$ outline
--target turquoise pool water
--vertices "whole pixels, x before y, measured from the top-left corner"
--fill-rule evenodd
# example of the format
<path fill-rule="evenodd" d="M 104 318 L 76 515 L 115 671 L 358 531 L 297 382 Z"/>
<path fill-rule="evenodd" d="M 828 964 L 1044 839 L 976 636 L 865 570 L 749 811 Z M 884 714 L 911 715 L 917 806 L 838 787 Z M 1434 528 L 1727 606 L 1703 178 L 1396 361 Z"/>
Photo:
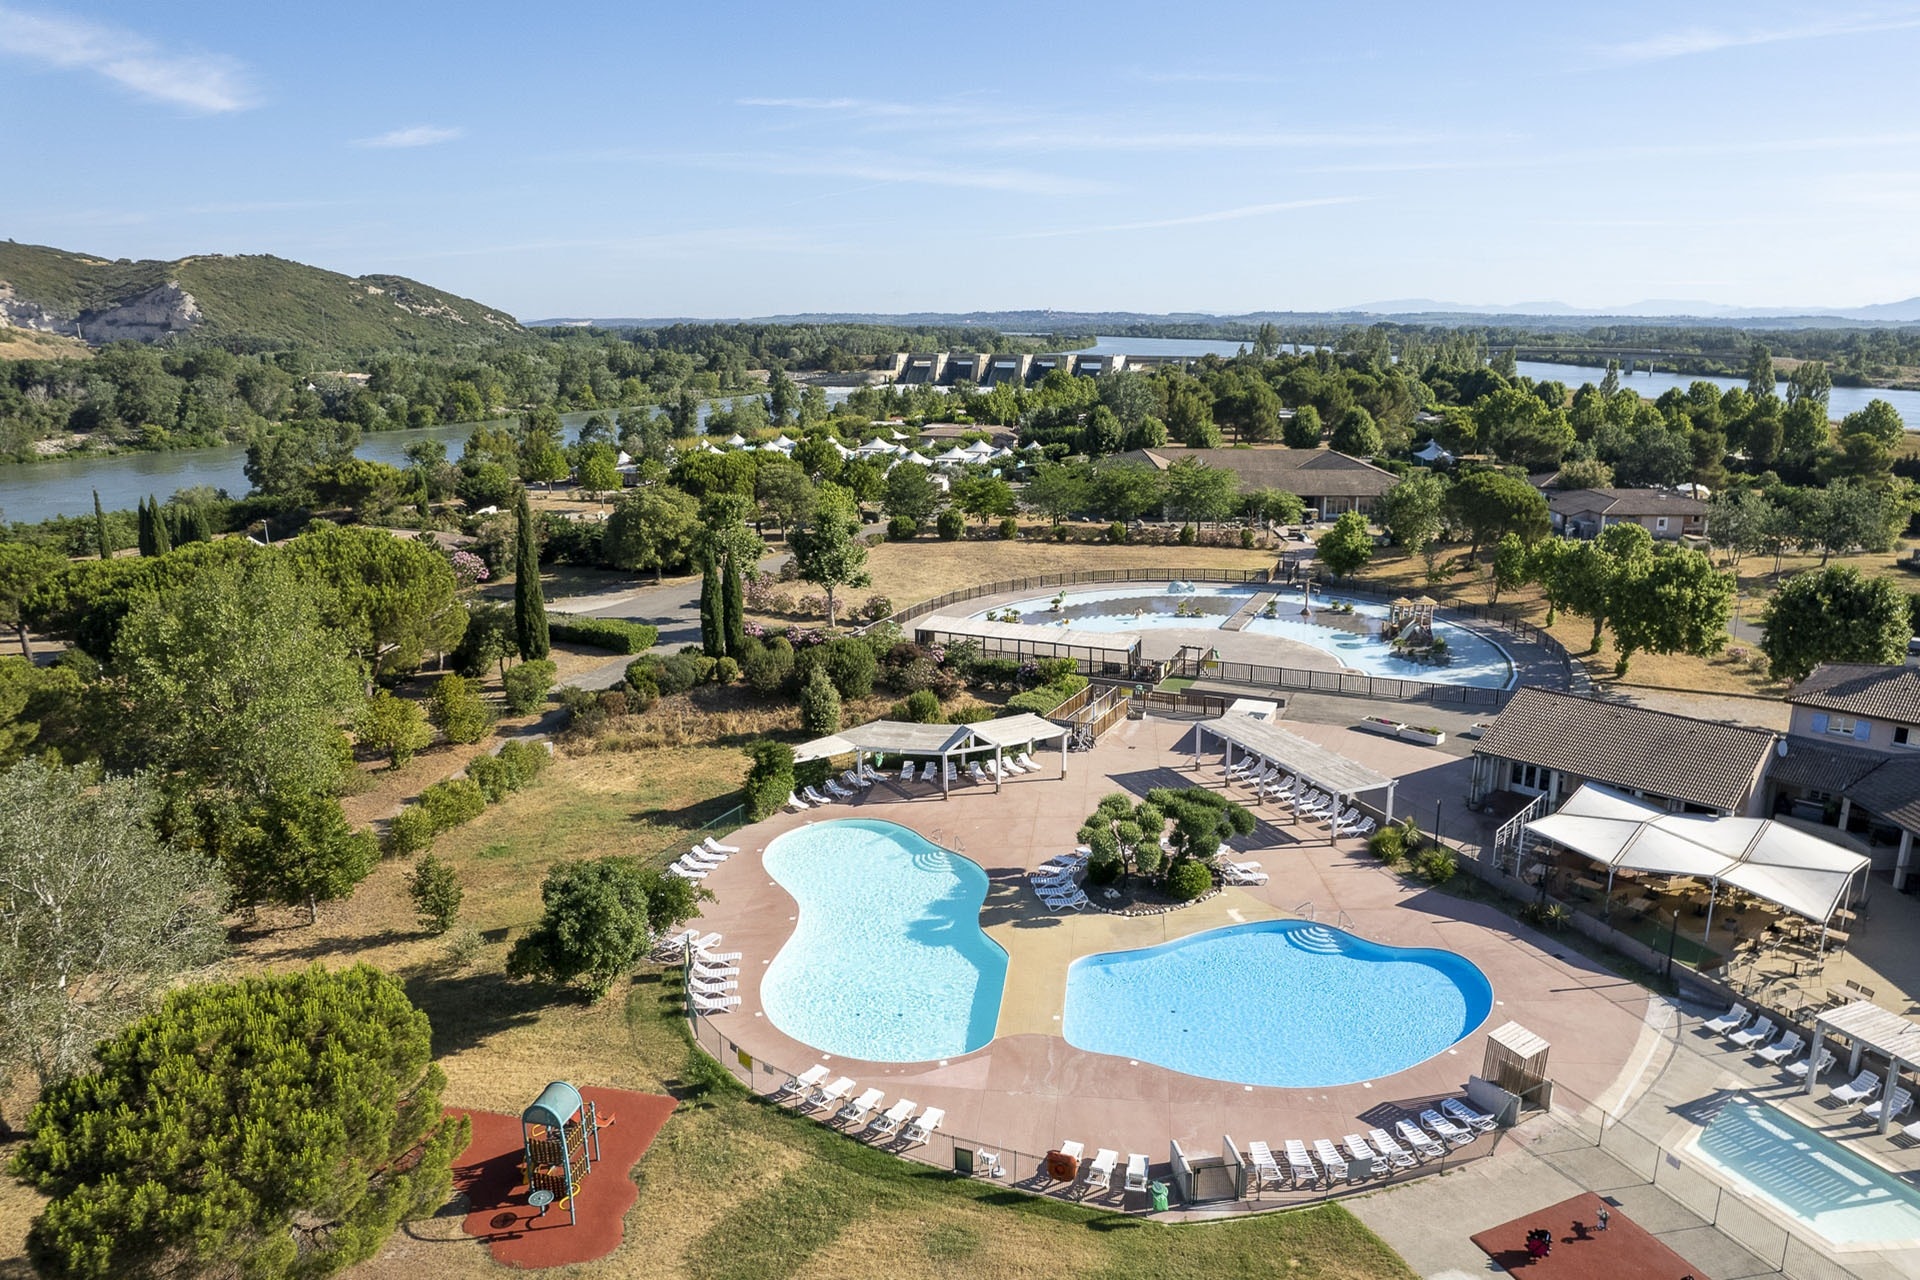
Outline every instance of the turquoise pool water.
<path fill-rule="evenodd" d="M 1195 1076 L 1247 1084 L 1289 1087 L 1332 1086 L 1388 1076 L 1441 1052 L 1478 1028 L 1492 1008 L 1492 988 L 1476 966 L 1450 951 L 1390 948 L 1308 920 L 1281 920 L 1216 929 L 1146 949 L 1093 955 L 1074 961 L 1069 971 L 1063 1034 L 1077 1048 L 1150 1062 Z"/>
<path fill-rule="evenodd" d="M 1911 1246 L 1920 1240 L 1920 1191 L 1772 1106 L 1739 1097 L 1725 1103 L 1696 1139 L 1695 1151 L 1730 1180 L 1746 1187 L 1832 1243 L 1862 1247 Z"/>
<path fill-rule="evenodd" d="M 781 1031 L 827 1053 L 880 1062 L 924 1061 L 971 1052 L 993 1039 L 1007 968 L 1007 954 L 978 927 L 989 879 L 979 866 L 894 823 L 865 818 L 816 822 L 777 838 L 764 853 L 764 867 L 800 904 L 796 929 L 762 977 L 761 998 L 765 1014 Z"/>
<path fill-rule="evenodd" d="M 1375 676 L 1503 689 L 1515 679 L 1512 663 L 1501 646 L 1475 632 L 1444 622 L 1435 623 L 1435 634 L 1446 638 L 1452 660 L 1445 666 L 1431 666 L 1398 656 L 1390 645 L 1377 639 L 1378 624 L 1387 617 L 1387 605 L 1353 600 L 1355 615 L 1372 623 L 1372 636 L 1321 624 L 1326 601 L 1342 597 L 1316 593 L 1314 618 L 1301 615 L 1303 595 L 1298 588 L 1281 588 L 1274 618 L 1255 617 L 1243 629 L 1244 634 L 1277 636 L 1324 650 L 1349 669 Z M 1049 595 L 975 612 L 975 618 L 1015 609 L 1023 622 L 1039 625 L 1062 623 L 1081 630 L 1115 632 L 1154 630 L 1217 630 L 1258 590 L 1260 586 L 1194 584 L 1191 591 L 1171 591 L 1168 584 L 1143 583 L 1119 588 L 1067 588 L 1061 608 L 1054 609 Z M 1175 612 L 1185 605 L 1188 617 Z"/>

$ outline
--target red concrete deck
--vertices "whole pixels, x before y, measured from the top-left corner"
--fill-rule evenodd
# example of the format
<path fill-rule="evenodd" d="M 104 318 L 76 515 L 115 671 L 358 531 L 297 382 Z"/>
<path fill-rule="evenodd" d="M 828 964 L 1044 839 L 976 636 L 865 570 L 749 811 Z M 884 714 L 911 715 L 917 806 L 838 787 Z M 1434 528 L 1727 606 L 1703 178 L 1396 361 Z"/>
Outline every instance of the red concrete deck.
<path fill-rule="evenodd" d="M 1544 1280 L 1709 1280 L 1707 1275 L 1613 1207 L 1591 1194 L 1583 1194 L 1471 1237 L 1499 1268 Z M 1553 1232 L 1552 1250 L 1545 1258 L 1532 1258 L 1526 1250 L 1526 1233 L 1537 1228 Z M 1607 1231 L 1596 1230 L 1597 1211 L 1605 1206 L 1610 1215 Z"/>
<path fill-rule="evenodd" d="M 783 813 L 728 837 L 741 850 L 704 881 L 716 896 L 698 923 L 723 934 L 725 951 L 741 951 L 738 1009 L 710 1020 L 727 1061 L 740 1049 L 757 1059 L 755 1082 L 823 1062 L 860 1083 L 946 1111 L 943 1133 L 957 1142 L 1038 1156 L 1066 1139 L 1150 1155 L 1158 1168 L 1176 1139 L 1189 1154 L 1220 1152 L 1222 1141 L 1333 1138 L 1392 1120 L 1400 1107 L 1458 1092 L 1482 1064 L 1484 1037 L 1478 1032 L 1433 1058 L 1387 1078 L 1330 1088 L 1287 1089 L 1218 1082 L 1071 1047 L 1058 1034 L 1069 962 L 1089 952 L 1147 945 L 1231 923 L 1280 917 L 1310 900 L 1324 922 L 1345 911 L 1358 935 L 1400 947 L 1441 947 L 1476 963 L 1494 987 L 1495 1005 L 1484 1030 L 1513 1018 L 1550 1041 L 1555 1079 L 1585 1097 L 1600 1097 L 1620 1077 L 1642 1030 L 1647 993 L 1487 906 L 1419 887 L 1381 869 L 1357 841 L 1329 842 L 1324 827 L 1290 826 L 1280 810 L 1262 806 L 1256 835 L 1234 842 L 1272 875 L 1266 887 L 1230 889 L 1194 907 L 1144 919 L 1050 914 L 1026 886 L 1025 871 L 1074 846 L 1074 833 L 1101 795 L 1121 789 L 1141 795 L 1152 786 L 1222 785 L 1217 753 L 1194 771 L 1190 722 L 1150 717 L 1114 727 L 1093 752 L 1068 755 L 1066 779 L 1053 777 L 1058 755 L 1041 755 L 1042 772 L 992 788 L 961 782 L 945 803 L 933 787 L 879 782 L 853 802 L 800 814 Z M 833 1059 L 772 1026 L 760 1006 L 760 977 L 793 930 L 797 904 L 765 873 L 760 856 L 772 839 L 805 823 L 855 815 L 899 822 L 981 864 L 991 881 L 981 923 L 1011 956 L 997 1037 L 981 1051 L 943 1061 L 909 1064 Z M 1469 764 L 1458 756 L 1332 726 L 1288 722 L 1286 727 L 1401 779 L 1400 794 L 1431 809 L 1434 796 L 1462 796 Z"/>
<path fill-rule="evenodd" d="M 483 1111 L 468 1112 L 473 1127 L 471 1143 L 453 1167 L 455 1191 L 465 1196 L 470 1210 L 462 1226 L 468 1235 L 487 1243 L 495 1262 L 532 1270 L 589 1261 L 611 1254 L 622 1242 L 624 1216 L 637 1200 L 637 1187 L 629 1174 L 641 1155 L 647 1150 L 677 1103 L 669 1097 L 611 1089 L 585 1088 L 581 1095 L 596 1105 L 601 1121 L 601 1158 L 584 1181 L 577 1199 L 578 1222 L 571 1225 L 565 1204 L 551 1205 L 544 1217 L 526 1205 L 521 1122 L 518 1117 Z"/>

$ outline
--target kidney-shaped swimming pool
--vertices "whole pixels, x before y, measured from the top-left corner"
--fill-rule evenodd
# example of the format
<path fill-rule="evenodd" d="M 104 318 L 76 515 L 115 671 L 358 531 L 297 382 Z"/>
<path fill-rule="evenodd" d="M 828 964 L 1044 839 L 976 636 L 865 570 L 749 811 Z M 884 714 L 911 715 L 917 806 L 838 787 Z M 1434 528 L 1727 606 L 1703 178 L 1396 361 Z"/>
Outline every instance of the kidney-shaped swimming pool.
<path fill-rule="evenodd" d="M 1069 970 L 1062 1034 L 1076 1048 L 1141 1060 L 1191 1075 L 1238 1083 L 1285 1087 L 1323 1087 L 1379 1078 L 1415 1065 L 1463 1039 L 1484 1021 L 1492 1008 L 1492 988 L 1477 966 L 1451 951 L 1387 947 L 1308 920 L 1279 920 L 1212 930 L 1150 948 L 1082 957 Z"/>
<path fill-rule="evenodd" d="M 1007 954 L 981 931 L 979 917 L 989 883 L 981 867 L 898 824 L 866 818 L 815 822 L 776 838 L 764 852 L 763 866 L 800 904 L 797 928 L 766 971 L 761 988 L 762 1009 L 779 1030 L 827 1053 L 880 1062 L 922 1061 L 971 1052 L 986 1045 L 994 1036 L 1007 969 Z"/>

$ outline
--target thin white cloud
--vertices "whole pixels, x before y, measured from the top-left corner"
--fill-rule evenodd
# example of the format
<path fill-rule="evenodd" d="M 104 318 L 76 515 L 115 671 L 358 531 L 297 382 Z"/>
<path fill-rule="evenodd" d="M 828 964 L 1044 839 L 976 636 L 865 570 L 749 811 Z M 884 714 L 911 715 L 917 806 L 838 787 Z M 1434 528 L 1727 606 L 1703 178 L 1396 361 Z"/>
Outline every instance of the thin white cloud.
<path fill-rule="evenodd" d="M 1157 71 L 1137 70 L 1131 73 L 1133 78 L 1149 83 L 1166 84 L 1269 84 L 1277 82 L 1275 76 L 1253 73 L 1222 71 L 1181 71 L 1163 70 Z"/>
<path fill-rule="evenodd" d="M 722 170 L 795 177 L 830 177 L 852 179 L 878 185 L 906 184 L 1048 196 L 1105 194 L 1109 189 L 1105 184 L 1035 170 L 950 164 L 931 165 L 871 156 L 726 154 L 698 156 L 678 155 L 662 157 L 666 161 Z"/>
<path fill-rule="evenodd" d="M 1244 206 L 1166 218 L 1019 233 L 1003 237 L 1009 239 L 1039 239 L 1156 229 L 1241 220 L 1312 208 L 1359 203 L 1367 198 L 1358 196 L 1330 196 Z"/>
<path fill-rule="evenodd" d="M 383 134 L 355 140 L 353 145 L 363 148 L 380 149 L 395 149 L 416 148 L 437 145 L 455 140 L 463 136 L 464 130 L 460 128 L 425 125 L 416 125 L 393 130 Z"/>
<path fill-rule="evenodd" d="M 167 51 L 145 37 L 124 28 L 58 15 L 32 13 L 8 6 L 0 6 L 0 52 L 58 68 L 90 71 L 138 95 L 203 113 L 223 113 L 250 108 L 258 101 L 240 64 L 225 56 Z"/>
<path fill-rule="evenodd" d="M 1680 28 L 1644 39 L 1600 47 L 1596 52 L 1603 61 L 1611 63 L 1635 63 L 1666 60 L 1747 47 L 1920 28 L 1920 15 L 1909 11 L 1900 13 L 1860 14 L 1832 17 L 1792 26 L 1733 29 L 1697 27 Z"/>

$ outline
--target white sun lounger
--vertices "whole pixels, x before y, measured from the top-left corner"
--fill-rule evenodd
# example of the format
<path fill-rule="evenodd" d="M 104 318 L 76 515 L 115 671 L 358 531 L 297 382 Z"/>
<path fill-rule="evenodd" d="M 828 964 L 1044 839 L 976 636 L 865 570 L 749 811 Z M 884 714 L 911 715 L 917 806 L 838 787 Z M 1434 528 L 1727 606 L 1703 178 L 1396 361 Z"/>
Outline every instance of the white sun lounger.
<path fill-rule="evenodd" d="M 903 783 L 913 781 L 915 774 L 915 762 L 911 760 L 903 761 L 897 780 Z"/>
<path fill-rule="evenodd" d="M 811 804 L 818 807 L 825 807 L 834 802 L 831 797 L 821 795 L 815 788 L 810 786 L 803 789 L 801 795 Z"/>
<path fill-rule="evenodd" d="M 721 845 L 713 836 L 707 836 L 702 841 L 700 846 L 713 853 L 724 855 L 730 855 L 740 852 L 740 848 L 736 846 Z"/>
<path fill-rule="evenodd" d="M 1490 1132 L 1496 1128 L 1497 1122 L 1493 1116 L 1477 1111 L 1459 1098 L 1447 1098 L 1441 1102 L 1441 1110 L 1452 1119 L 1477 1132 Z"/>
<path fill-rule="evenodd" d="M 688 990 L 698 997 L 714 1000 L 724 999 L 739 986 L 736 979 L 704 980 L 696 977 L 689 979 Z"/>
<path fill-rule="evenodd" d="M 1279 1187 L 1286 1184 L 1287 1176 L 1266 1142 L 1257 1140 L 1248 1142 L 1248 1155 L 1254 1170 L 1256 1192 L 1267 1185 Z"/>
<path fill-rule="evenodd" d="M 867 1132 L 880 1140 L 893 1138 L 918 1107 L 912 1100 L 900 1099 L 883 1113 L 872 1120 L 867 1127 Z"/>
<path fill-rule="evenodd" d="M 978 761 L 969 761 L 966 766 L 966 773 L 973 782 L 983 783 L 988 780 Z"/>
<path fill-rule="evenodd" d="M 1397 1140 L 1381 1128 L 1372 1128 L 1369 1133 L 1371 1144 L 1395 1168 L 1413 1168 L 1418 1163 L 1416 1157 L 1410 1152 L 1400 1146 Z"/>
<path fill-rule="evenodd" d="M 1420 1113 L 1420 1123 L 1422 1127 L 1455 1146 L 1462 1146 L 1472 1143 L 1476 1136 L 1473 1132 L 1448 1120 L 1436 1110 L 1429 1108 Z"/>
<path fill-rule="evenodd" d="M 1719 1034 L 1727 1034 L 1745 1025 L 1751 1015 L 1743 1004 L 1735 1003 L 1723 1014 L 1703 1022 L 1702 1029 Z"/>
<path fill-rule="evenodd" d="M 850 1077 L 840 1076 L 824 1086 L 815 1088 L 808 1096 L 806 1104 L 807 1108 L 823 1110 L 834 1107 L 841 1102 L 852 1089 L 855 1083 Z"/>
<path fill-rule="evenodd" d="M 1302 1141 L 1298 1140 L 1286 1140 L 1284 1147 L 1291 1182 L 1296 1187 L 1304 1185 L 1309 1186 L 1317 1185 L 1320 1180 L 1320 1172 L 1312 1162 Z"/>
<path fill-rule="evenodd" d="M 869 1088 L 840 1108 L 835 1118 L 853 1125 L 863 1124 L 880 1102 L 884 1095 L 884 1091 L 878 1088 Z"/>
<path fill-rule="evenodd" d="M 695 862 L 710 867 L 717 866 L 724 862 L 734 850 L 714 851 L 703 845 L 696 845 L 681 856 L 680 861 L 687 862 Z"/>
<path fill-rule="evenodd" d="M 1787 1030 L 1771 1045 L 1757 1050 L 1755 1056 L 1770 1064 L 1777 1065 L 1790 1058 L 1804 1047 L 1805 1042 L 1799 1031 Z"/>
<path fill-rule="evenodd" d="M 1262 885 L 1268 883 L 1269 877 L 1264 871 L 1248 870 L 1230 864 L 1222 869 L 1222 878 L 1227 883 L 1237 885 Z"/>
<path fill-rule="evenodd" d="M 835 779 L 829 778 L 822 785 L 829 794 L 837 799 L 849 799 L 855 794 L 853 790 L 840 785 Z"/>
<path fill-rule="evenodd" d="M 1079 911 L 1090 905 L 1090 900 L 1084 892 L 1076 891 L 1068 896 L 1043 896 L 1042 901 L 1052 913 L 1064 910 Z"/>
<path fill-rule="evenodd" d="M 865 789 L 871 785 L 872 779 L 853 769 L 848 769 L 840 776 L 843 783 L 850 787 Z"/>
<path fill-rule="evenodd" d="M 1103 1148 L 1098 1150 L 1096 1156 L 1085 1168 L 1083 1175 L 1083 1184 L 1086 1189 L 1106 1191 L 1111 1190 L 1111 1179 L 1119 1158 L 1118 1151 Z"/>
<path fill-rule="evenodd" d="M 656 941 L 649 954 L 652 959 L 669 961 L 679 959 L 685 951 L 699 937 L 697 929 L 685 929 Z"/>
<path fill-rule="evenodd" d="M 1390 1173 L 1390 1166 L 1388 1158 L 1384 1154 L 1375 1152 L 1368 1144 L 1365 1138 L 1356 1133 L 1344 1136 L 1343 1142 L 1349 1155 L 1356 1166 L 1365 1166 L 1367 1171 L 1366 1176 L 1383 1177 Z"/>
<path fill-rule="evenodd" d="M 1753 1049 L 1764 1043 L 1772 1037 L 1776 1028 L 1774 1020 L 1770 1017 L 1761 1017 L 1746 1028 L 1729 1034 L 1727 1038 L 1730 1044 L 1740 1048 Z"/>
<path fill-rule="evenodd" d="M 1027 752 L 1022 752 L 1016 758 L 1019 765 L 1028 772 L 1037 772 L 1040 767 Z"/>
<path fill-rule="evenodd" d="M 1792 1077 L 1803 1080 L 1808 1076 L 1809 1058 L 1813 1059 L 1813 1074 L 1816 1079 L 1832 1066 L 1836 1060 L 1833 1051 L 1821 1046 L 1816 1055 L 1811 1051 L 1807 1055 L 1786 1064 L 1784 1070 Z"/>
<path fill-rule="evenodd" d="M 791 792 L 786 806 L 790 811 L 798 812 L 806 810 L 811 807 L 807 802 L 800 798 L 797 792 Z"/>
<path fill-rule="evenodd" d="M 817 1064 L 801 1074 L 789 1078 L 776 1092 L 776 1096 L 792 1094 L 804 1094 L 827 1077 L 830 1068 L 823 1064 Z"/>
<path fill-rule="evenodd" d="M 1314 1140 L 1313 1151 L 1330 1180 L 1349 1180 L 1349 1165 L 1330 1140 L 1322 1138 Z"/>
<path fill-rule="evenodd" d="M 722 997 L 710 997 L 696 992 L 689 995 L 697 1010 L 703 1013 L 715 1014 L 729 1011 L 741 1004 L 741 997 L 737 995 L 729 995 Z"/>
<path fill-rule="evenodd" d="M 720 943 L 722 936 L 719 932 L 711 932 L 693 939 L 690 945 L 693 951 L 697 953 L 707 952 Z"/>
<path fill-rule="evenodd" d="M 698 959 L 714 964 L 729 964 L 736 963 L 741 957 L 742 953 L 737 951 L 727 952 L 697 951 Z"/>
<path fill-rule="evenodd" d="M 682 878 L 695 881 L 702 880 L 710 873 L 711 868 L 692 866 L 676 863 L 667 868 L 667 873 Z"/>
<path fill-rule="evenodd" d="M 1259 767 L 1262 762 L 1258 758 L 1249 756 L 1243 758 L 1236 764 L 1223 768 L 1223 774 L 1230 779 L 1240 779 Z"/>
<path fill-rule="evenodd" d="M 938 1128 L 944 1118 L 944 1110 L 939 1108 L 929 1108 L 908 1125 L 904 1133 L 904 1141 L 910 1145 L 924 1144 Z"/>
<path fill-rule="evenodd" d="M 1403 1119 L 1395 1122 L 1395 1128 L 1401 1140 L 1405 1142 L 1415 1154 L 1423 1158 L 1437 1158 L 1444 1155 L 1445 1149 L 1442 1143 L 1423 1131 L 1409 1120 Z"/>
<path fill-rule="evenodd" d="M 696 954 L 692 963 L 692 968 L 695 975 L 705 979 L 714 979 L 732 977 L 737 977 L 739 972 L 737 965 L 726 963 L 702 954 Z"/>
<path fill-rule="evenodd" d="M 1129 1153 L 1127 1160 L 1124 1187 L 1126 1191 L 1147 1191 L 1149 1186 L 1149 1158 L 1145 1154 Z"/>
<path fill-rule="evenodd" d="M 1861 1115 L 1866 1119 L 1877 1124 L 1881 1118 L 1883 1108 L 1889 1108 L 1892 1117 L 1899 1117 L 1911 1109 L 1914 1101 L 1912 1093 L 1904 1088 L 1896 1088 L 1890 1101 L 1884 1097 L 1878 1098 L 1860 1108 Z"/>
<path fill-rule="evenodd" d="M 1858 1103 L 1874 1097 L 1880 1093 L 1883 1082 L 1878 1074 L 1869 1070 L 1863 1070 L 1849 1083 L 1831 1089 L 1830 1096 L 1840 1101 L 1848 1103 Z"/>

